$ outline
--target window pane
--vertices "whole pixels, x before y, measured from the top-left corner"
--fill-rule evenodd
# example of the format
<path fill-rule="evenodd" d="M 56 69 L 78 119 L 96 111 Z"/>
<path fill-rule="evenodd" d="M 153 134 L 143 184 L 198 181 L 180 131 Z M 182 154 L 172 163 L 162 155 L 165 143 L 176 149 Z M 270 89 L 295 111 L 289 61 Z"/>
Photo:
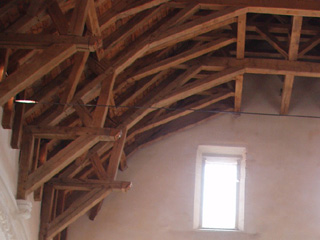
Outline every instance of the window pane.
<path fill-rule="evenodd" d="M 237 166 L 237 162 L 228 160 L 224 161 L 220 158 L 210 158 L 215 160 L 205 161 L 204 174 L 202 217 L 202 228 L 236 229 L 237 203 L 237 183 L 238 185 L 237 177 L 238 173 Z"/>

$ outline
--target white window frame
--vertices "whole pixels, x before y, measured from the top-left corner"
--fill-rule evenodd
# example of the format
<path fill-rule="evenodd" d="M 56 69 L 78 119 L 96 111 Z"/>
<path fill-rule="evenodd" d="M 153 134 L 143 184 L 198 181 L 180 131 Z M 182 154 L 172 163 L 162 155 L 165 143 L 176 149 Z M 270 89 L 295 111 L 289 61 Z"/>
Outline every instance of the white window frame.
<path fill-rule="evenodd" d="M 245 189 L 245 178 L 246 156 L 246 149 L 243 147 L 236 147 L 216 146 L 202 145 L 198 147 L 196 162 L 195 186 L 194 207 L 194 229 L 199 230 L 222 231 L 244 231 L 244 211 Z M 235 229 L 209 228 L 203 228 L 201 223 L 202 221 L 202 212 L 203 178 L 205 160 L 205 156 L 220 156 L 234 158 L 238 158 L 238 167 L 239 177 L 237 209 L 237 223 Z"/>

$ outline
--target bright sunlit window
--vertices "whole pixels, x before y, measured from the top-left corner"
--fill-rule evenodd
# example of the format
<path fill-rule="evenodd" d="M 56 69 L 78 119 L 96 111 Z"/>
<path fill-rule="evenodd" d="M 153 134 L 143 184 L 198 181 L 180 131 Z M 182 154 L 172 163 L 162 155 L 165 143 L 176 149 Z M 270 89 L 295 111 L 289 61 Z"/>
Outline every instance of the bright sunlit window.
<path fill-rule="evenodd" d="M 197 229 L 220 230 L 243 230 L 244 196 L 245 155 L 245 148 L 234 147 L 200 146 L 199 148 L 197 164 L 196 192 L 195 201 L 195 226 Z"/>

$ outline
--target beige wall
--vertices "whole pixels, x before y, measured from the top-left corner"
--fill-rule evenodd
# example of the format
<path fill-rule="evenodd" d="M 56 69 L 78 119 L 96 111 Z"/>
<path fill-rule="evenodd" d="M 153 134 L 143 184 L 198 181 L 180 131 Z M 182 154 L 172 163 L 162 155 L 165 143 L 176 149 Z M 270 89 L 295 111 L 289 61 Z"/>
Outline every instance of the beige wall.
<path fill-rule="evenodd" d="M 81 218 L 69 228 L 69 240 L 100 240 L 104 239 L 117 240 L 203 240 L 207 239 L 224 240 L 249 240 L 253 239 L 266 240 L 283 240 L 320 239 L 320 144 L 320 119 L 313 119 L 242 115 L 238 117 L 230 115 L 222 115 L 200 126 L 184 131 L 138 151 L 128 160 L 129 169 L 118 176 L 118 180 L 129 180 L 133 182 L 133 188 L 126 194 L 114 193 L 106 199 L 102 209 L 94 222 L 90 221 L 87 216 Z M 242 146 L 247 148 L 246 190 L 245 211 L 245 232 L 210 232 L 193 230 L 193 211 L 196 154 L 198 145 L 213 145 Z M 282 83 L 278 77 L 248 76 L 245 83 L 243 110 L 276 113 L 280 107 L 280 90 Z M 293 109 L 291 113 L 320 115 L 318 90 L 320 86 L 318 80 L 300 79 L 295 82 L 295 90 L 293 94 Z"/>
<path fill-rule="evenodd" d="M 11 130 L 4 130 L 0 123 L 0 177 L 1 183 L 6 186 L 6 189 L 1 189 L 2 193 L 6 194 L 8 198 L 13 202 L 7 203 L 8 212 L 12 221 L 13 227 L 13 231 L 18 232 L 25 236 L 29 240 L 33 240 L 38 239 L 39 220 L 40 208 L 40 204 L 37 202 L 33 202 L 33 197 L 29 195 L 28 200 L 32 201 L 32 206 L 31 219 L 25 220 L 17 215 L 17 211 L 14 207 L 16 206 L 15 200 L 17 187 L 19 151 L 15 150 L 10 147 Z M 0 121 L 2 118 L 2 108 L 0 108 Z M 9 207 L 12 206 L 12 208 Z"/>

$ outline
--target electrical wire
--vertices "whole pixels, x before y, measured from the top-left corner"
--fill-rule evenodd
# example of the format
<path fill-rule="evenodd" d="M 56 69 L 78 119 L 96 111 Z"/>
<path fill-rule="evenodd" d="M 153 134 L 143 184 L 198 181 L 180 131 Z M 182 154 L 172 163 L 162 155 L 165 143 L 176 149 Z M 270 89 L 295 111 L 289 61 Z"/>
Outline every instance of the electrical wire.
<path fill-rule="evenodd" d="M 151 109 L 156 110 L 179 111 L 181 112 L 186 111 L 195 112 L 206 113 L 210 113 L 214 114 L 221 113 L 239 115 L 250 115 L 261 116 L 282 117 L 299 118 L 316 119 L 320 119 L 320 116 L 319 116 L 292 114 L 285 115 L 272 113 L 263 113 L 253 112 L 241 111 L 237 112 L 233 111 L 215 110 L 196 109 L 192 108 L 180 108 L 160 107 L 156 107 L 132 106 L 110 105 L 88 104 L 69 103 L 51 102 L 40 102 L 32 100 L 15 100 L 15 103 L 22 104 L 31 104 L 56 105 L 60 105 L 72 107 L 74 106 L 97 107 L 119 108 L 134 109 Z"/>

